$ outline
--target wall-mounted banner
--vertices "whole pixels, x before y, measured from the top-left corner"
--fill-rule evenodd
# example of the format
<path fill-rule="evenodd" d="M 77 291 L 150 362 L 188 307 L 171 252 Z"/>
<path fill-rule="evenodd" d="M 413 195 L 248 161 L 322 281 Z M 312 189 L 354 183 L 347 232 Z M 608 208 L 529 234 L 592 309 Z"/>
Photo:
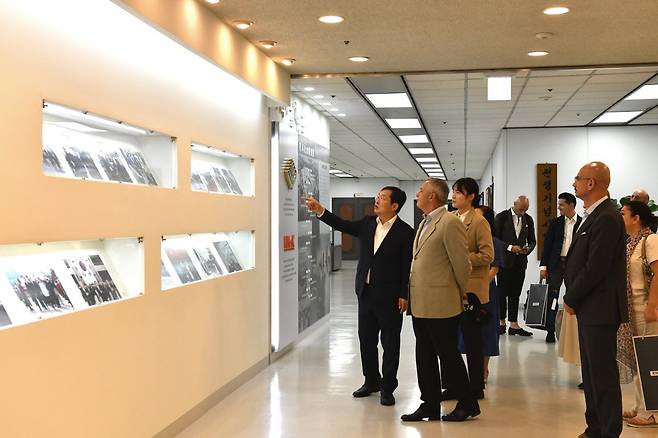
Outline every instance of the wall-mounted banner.
<path fill-rule="evenodd" d="M 557 216 L 557 164 L 553 163 L 537 163 L 537 170 L 537 249 L 536 253 L 539 260 L 543 251 L 544 236 L 548 227 L 549 221 Z"/>

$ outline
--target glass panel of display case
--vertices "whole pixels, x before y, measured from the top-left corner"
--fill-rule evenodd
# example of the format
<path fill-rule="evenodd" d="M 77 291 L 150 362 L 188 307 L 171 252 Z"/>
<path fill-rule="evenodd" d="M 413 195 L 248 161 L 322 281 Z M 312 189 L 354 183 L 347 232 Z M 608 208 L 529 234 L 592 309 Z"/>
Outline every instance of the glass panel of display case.
<path fill-rule="evenodd" d="M 163 290 L 218 277 L 254 268 L 254 233 L 250 231 L 237 231 L 237 232 L 197 234 L 177 236 L 167 236 L 163 237 L 161 256 L 161 286 Z"/>
<path fill-rule="evenodd" d="M 253 196 L 254 191 L 253 159 L 215 148 L 198 144 L 191 144 L 191 185 L 193 191 L 199 191 L 232 195 Z"/>
<path fill-rule="evenodd" d="M 119 239 L 0 245 L 0 328 L 27 323 L 129 298 L 143 295 L 143 245 L 140 238 Z"/>
<path fill-rule="evenodd" d="M 167 135 L 127 124 L 123 122 L 53 103 L 44 101 L 43 106 L 43 171 L 45 175 L 90 180 L 171 188 L 175 187 L 176 175 L 175 139 Z"/>

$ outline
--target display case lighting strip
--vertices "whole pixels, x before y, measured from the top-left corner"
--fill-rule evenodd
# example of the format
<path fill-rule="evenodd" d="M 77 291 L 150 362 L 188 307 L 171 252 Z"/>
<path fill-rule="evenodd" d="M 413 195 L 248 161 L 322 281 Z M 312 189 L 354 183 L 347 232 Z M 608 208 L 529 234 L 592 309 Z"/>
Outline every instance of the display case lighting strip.
<path fill-rule="evenodd" d="M 77 120 L 83 122 L 87 122 L 98 125 L 101 125 L 110 129 L 131 133 L 132 134 L 147 135 L 153 132 L 127 124 L 121 121 L 114 120 L 101 116 L 89 113 L 88 111 L 74 109 L 61 105 L 45 101 L 43 103 L 44 113 L 65 118 Z"/>
<path fill-rule="evenodd" d="M 213 147 L 196 143 L 192 143 L 191 146 L 192 149 L 198 152 L 205 153 L 221 157 L 244 158 L 243 155 L 233 153 L 228 151 L 222 150 L 217 149 Z"/>

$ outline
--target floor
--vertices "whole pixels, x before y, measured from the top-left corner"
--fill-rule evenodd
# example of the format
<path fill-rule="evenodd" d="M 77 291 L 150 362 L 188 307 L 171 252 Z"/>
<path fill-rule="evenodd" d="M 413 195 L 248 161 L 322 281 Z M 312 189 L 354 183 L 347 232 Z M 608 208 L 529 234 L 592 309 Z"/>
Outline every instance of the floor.
<path fill-rule="evenodd" d="M 535 332 L 534 338 L 501 337 L 501 357 L 492 359 L 486 397 L 481 403 L 482 415 L 464 423 L 423 422 L 419 423 L 402 423 L 399 415 L 414 411 L 419 403 L 414 360 L 414 338 L 410 318 L 405 318 L 399 376 L 400 385 L 395 394 L 398 403 L 392 407 L 381 406 L 377 395 L 362 399 L 354 399 L 350 393 L 362 384 L 356 324 L 356 302 L 353 290 L 354 266 L 348 262 L 346 267 L 332 275 L 331 320 L 302 341 L 297 347 L 226 398 L 180 434 L 180 438 L 226 437 L 237 438 L 318 438 L 381 437 L 412 438 L 436 436 L 477 438 L 516 437 L 577 437 L 584 429 L 584 394 L 575 387 L 580 382 L 579 367 L 563 363 L 557 356 L 557 344 L 545 344 L 542 332 Z M 658 429 L 637 430 L 624 427 L 623 437 L 658 437 Z M 454 408 L 454 402 L 445 402 L 444 413 Z M 625 394 L 632 395 L 626 387 Z"/>

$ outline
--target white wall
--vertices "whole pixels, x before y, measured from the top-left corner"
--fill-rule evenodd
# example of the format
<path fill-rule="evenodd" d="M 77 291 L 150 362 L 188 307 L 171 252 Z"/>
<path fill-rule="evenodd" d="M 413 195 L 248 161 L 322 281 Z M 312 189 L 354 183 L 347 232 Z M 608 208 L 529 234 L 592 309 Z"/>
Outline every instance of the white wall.
<path fill-rule="evenodd" d="M 658 126 L 626 126 L 621 127 L 563 128 L 513 129 L 505 130 L 482 176 L 482 180 L 488 185 L 493 174 L 495 196 L 494 207 L 497 212 L 510 206 L 514 199 L 520 194 L 527 194 L 531 201 L 529 213 L 536 219 L 536 163 L 557 163 L 557 192 L 572 191 L 573 178 L 584 164 L 591 161 L 602 161 L 610 167 L 612 180 L 610 190 L 612 197 L 618 199 L 640 188 L 645 188 L 654 199 L 658 198 L 658 179 L 656 175 L 658 160 Z M 530 256 L 524 291 L 528 288 L 529 283 L 538 279 L 538 256 L 534 253 Z M 582 212 L 582 204 L 579 200 L 577 210 Z"/>

